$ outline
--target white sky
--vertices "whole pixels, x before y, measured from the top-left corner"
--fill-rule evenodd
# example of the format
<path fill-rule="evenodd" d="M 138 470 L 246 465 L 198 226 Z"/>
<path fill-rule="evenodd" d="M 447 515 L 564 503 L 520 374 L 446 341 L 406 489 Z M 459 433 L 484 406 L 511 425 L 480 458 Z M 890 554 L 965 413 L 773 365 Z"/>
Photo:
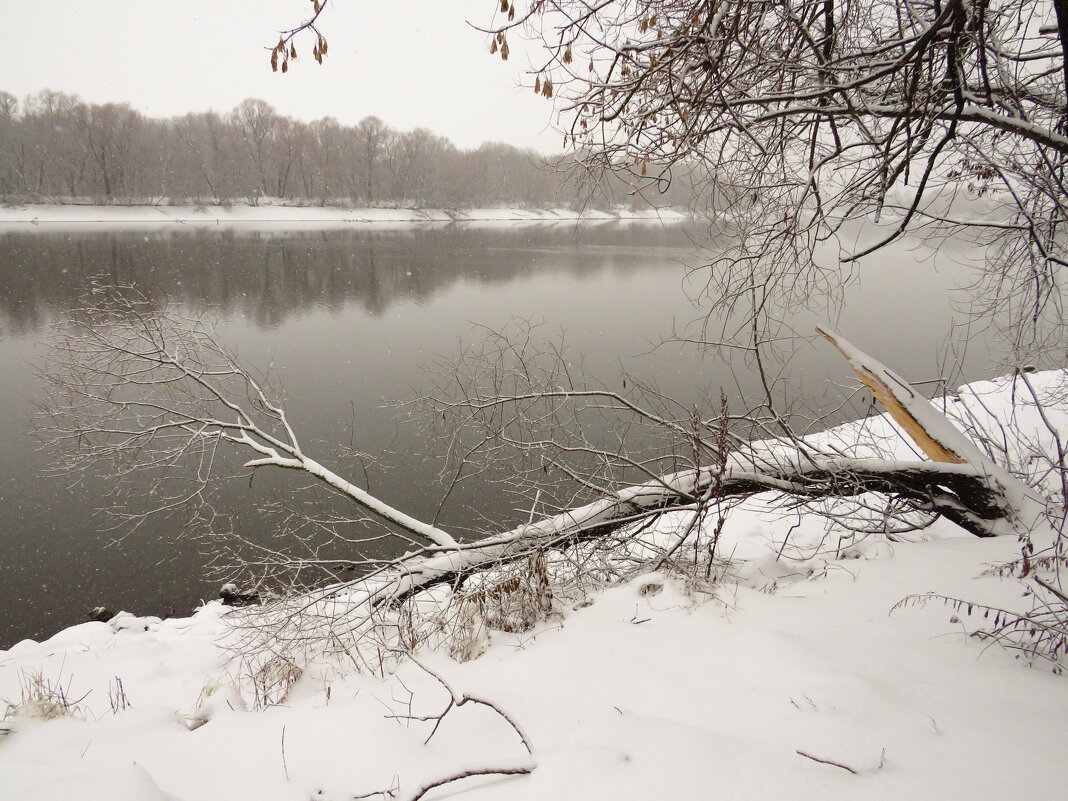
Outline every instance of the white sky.
<path fill-rule="evenodd" d="M 488 54 L 488 38 L 468 26 L 468 20 L 487 27 L 499 5 L 495 0 L 334 0 L 319 21 L 331 49 L 322 67 L 312 60 L 310 39 L 298 47 L 299 62 L 285 75 L 271 73 L 267 47 L 276 41 L 278 31 L 301 22 L 312 12 L 309 0 L 0 0 L 0 30 L 7 32 L 0 50 L 0 89 L 20 98 L 45 88 L 77 94 L 91 102 L 127 102 L 150 116 L 167 116 L 210 109 L 227 112 L 247 97 L 260 97 L 284 114 L 306 120 L 332 115 L 347 125 L 373 113 L 398 130 L 425 126 L 468 149 L 490 139 L 551 152 L 561 150 L 562 137 L 550 129 L 551 103 L 516 86 L 528 62 L 516 40 L 508 63 Z"/>

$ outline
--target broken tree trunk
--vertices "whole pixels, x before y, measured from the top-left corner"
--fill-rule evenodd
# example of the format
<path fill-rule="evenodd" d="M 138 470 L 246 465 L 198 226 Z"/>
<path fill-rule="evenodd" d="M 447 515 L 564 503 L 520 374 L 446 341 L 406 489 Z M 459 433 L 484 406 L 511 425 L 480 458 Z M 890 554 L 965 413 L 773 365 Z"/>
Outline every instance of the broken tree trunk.
<path fill-rule="evenodd" d="M 619 491 L 591 503 L 476 541 L 448 547 L 433 546 L 410 554 L 361 579 L 312 594 L 318 599 L 343 591 L 368 615 L 383 604 L 392 604 L 439 583 L 459 584 L 468 576 L 523 557 L 535 551 L 560 548 L 618 533 L 636 522 L 671 511 L 697 509 L 703 503 L 773 491 L 806 500 L 852 497 L 869 492 L 906 499 L 913 508 L 940 514 L 978 537 L 1012 534 L 1025 537 L 1040 522 L 1045 502 L 1038 493 L 995 463 L 902 378 L 837 335 L 821 330 L 907 435 L 932 461 L 850 458 L 823 451 L 803 440 L 758 442 L 730 454 L 724 465 L 683 471 Z"/>
<path fill-rule="evenodd" d="M 818 332 L 839 350 L 859 377 L 900 427 L 933 462 L 966 465 L 972 476 L 964 482 L 947 482 L 947 487 L 957 494 L 966 514 L 978 513 L 984 522 L 973 525 L 954 519 L 962 527 L 980 536 L 1011 534 L 1026 536 L 1037 526 L 1041 526 L 1047 500 L 1037 491 L 1014 476 L 1004 467 L 996 463 L 907 382 L 888 368 L 853 346 L 838 334 L 817 328 Z"/>

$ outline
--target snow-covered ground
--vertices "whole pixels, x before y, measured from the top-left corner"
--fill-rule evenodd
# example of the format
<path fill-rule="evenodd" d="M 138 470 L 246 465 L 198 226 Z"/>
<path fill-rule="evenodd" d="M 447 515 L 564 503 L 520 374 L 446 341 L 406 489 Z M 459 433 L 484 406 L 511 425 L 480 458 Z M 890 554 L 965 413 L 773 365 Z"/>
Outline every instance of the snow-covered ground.
<path fill-rule="evenodd" d="M 1061 765 L 1068 726 L 1068 680 L 971 634 L 989 621 L 933 602 L 892 611 L 909 594 L 930 592 L 1009 609 L 1028 609 L 1021 582 L 985 574 L 987 567 L 1019 555 L 1014 538 L 976 539 L 943 522 L 898 541 L 873 536 L 844 550 L 826 546 L 818 559 L 792 562 L 785 556 L 834 541 L 839 534 L 821 518 L 771 512 L 758 500 L 733 511 L 724 529 L 723 552 L 735 554 L 735 580 L 697 588 L 669 575 L 650 574 L 600 594 L 523 634 L 494 633 L 487 652 L 467 663 L 455 662 L 442 652 L 420 651 L 419 659 L 455 689 L 493 700 L 525 730 L 537 754 L 531 775 L 473 778 L 432 791 L 426 797 L 480 800 L 621 799 L 962 799 L 1059 798 L 1066 791 Z M 45 704 L 12 711 L 0 737 L 0 799 L 89 799 L 137 801 L 250 798 L 265 801 L 349 800 L 377 790 L 410 788 L 465 767 L 530 764 L 516 732 L 492 710 L 470 704 L 452 709 L 428 744 L 433 724 L 406 718 L 441 713 L 449 695 L 423 667 L 409 661 L 385 679 L 334 667 L 306 670 L 279 705 L 253 712 L 239 664 L 218 642 L 226 637 L 228 609 L 212 602 L 185 620 L 120 616 L 109 623 L 84 623 L 41 643 L 25 641 L 0 654 L 0 697 L 13 707 L 31 695 L 35 677 L 63 691 L 70 713 L 44 721 Z M 1005 382 L 974 385 L 965 394 L 996 413 L 1006 411 L 1012 388 Z M 1017 425 L 1028 435 L 1041 429 L 1033 412 L 1018 407 Z M 1068 415 L 1063 407 L 1050 417 L 1064 432 Z M 1051 386 L 1057 375 L 1034 376 L 1035 385 Z M 786 536 L 793 546 L 777 557 Z"/>
<path fill-rule="evenodd" d="M 212 226 L 235 225 L 275 228 L 297 226 L 331 227 L 373 224 L 380 225 L 409 225 L 417 223 L 448 223 L 452 222 L 493 223 L 601 222 L 618 221 L 674 224 L 690 220 L 689 214 L 672 209 L 634 211 L 627 209 L 608 211 L 597 210 L 492 208 L 486 209 L 355 208 L 266 204 L 254 206 L 236 203 L 227 206 L 34 204 L 0 205 L 0 225 L 16 227 L 34 226 L 65 227 L 89 224 L 116 226 Z"/>

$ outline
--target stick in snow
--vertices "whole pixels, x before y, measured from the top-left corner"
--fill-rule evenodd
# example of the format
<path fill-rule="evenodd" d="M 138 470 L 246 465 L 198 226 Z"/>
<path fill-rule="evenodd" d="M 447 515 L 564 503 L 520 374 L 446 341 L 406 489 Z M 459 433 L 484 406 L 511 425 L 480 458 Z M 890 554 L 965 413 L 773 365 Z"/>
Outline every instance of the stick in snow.
<path fill-rule="evenodd" d="M 801 756 L 822 764 L 825 764 L 837 767 L 847 771 L 854 775 L 859 775 L 859 772 L 855 769 L 842 763 L 836 761 L 818 757 L 798 749 L 796 753 Z"/>

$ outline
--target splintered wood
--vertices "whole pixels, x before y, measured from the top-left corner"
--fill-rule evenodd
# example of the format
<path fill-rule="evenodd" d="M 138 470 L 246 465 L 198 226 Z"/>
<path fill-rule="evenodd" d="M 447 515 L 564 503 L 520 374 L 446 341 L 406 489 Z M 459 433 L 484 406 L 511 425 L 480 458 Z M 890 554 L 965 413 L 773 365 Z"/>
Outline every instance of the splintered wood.
<path fill-rule="evenodd" d="M 838 336 L 829 333 L 821 328 L 815 329 L 834 346 L 846 359 L 863 384 L 870 390 L 875 398 L 889 413 L 894 420 L 933 462 L 964 464 L 968 461 L 945 444 L 939 441 L 925 428 L 899 399 L 885 379 L 857 359 L 858 352 Z M 913 390 L 903 383 L 901 388 L 911 394 Z M 888 378 L 890 373 L 884 369 L 879 372 L 885 372 Z"/>

